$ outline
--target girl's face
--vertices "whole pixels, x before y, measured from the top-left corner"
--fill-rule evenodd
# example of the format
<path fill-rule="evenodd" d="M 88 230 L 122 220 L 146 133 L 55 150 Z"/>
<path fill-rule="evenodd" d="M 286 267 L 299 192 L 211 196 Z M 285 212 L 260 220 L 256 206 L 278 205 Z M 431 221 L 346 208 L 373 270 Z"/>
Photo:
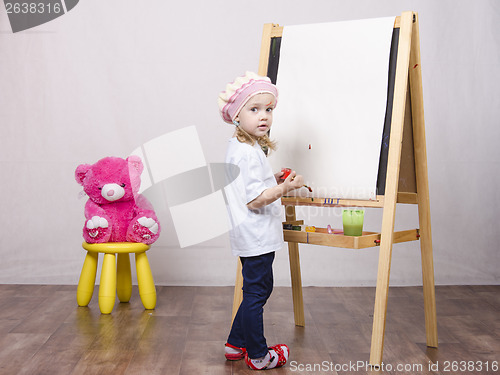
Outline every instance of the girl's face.
<path fill-rule="evenodd" d="M 238 115 L 235 120 L 239 122 L 239 126 L 249 134 L 257 138 L 267 134 L 272 124 L 273 118 L 273 112 L 275 104 L 275 98 L 272 94 L 266 93 L 262 93 L 254 96 L 245 104 Z"/>

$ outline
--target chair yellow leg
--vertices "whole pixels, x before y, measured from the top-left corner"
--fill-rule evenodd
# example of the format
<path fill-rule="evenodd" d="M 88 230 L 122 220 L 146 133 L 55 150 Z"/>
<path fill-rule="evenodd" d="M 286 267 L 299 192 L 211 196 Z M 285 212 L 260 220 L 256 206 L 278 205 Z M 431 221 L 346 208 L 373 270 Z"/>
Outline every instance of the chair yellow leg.
<path fill-rule="evenodd" d="M 82 269 L 77 289 L 77 302 L 79 306 L 87 306 L 92 298 L 95 282 L 97 268 L 98 262 L 98 253 L 91 252 L 87 252 Z"/>
<path fill-rule="evenodd" d="M 130 258 L 128 253 L 120 253 L 117 257 L 117 294 L 119 299 L 121 303 L 129 302 L 131 297 L 132 291 L 132 280 L 131 273 Z"/>
<path fill-rule="evenodd" d="M 99 290 L 99 304 L 100 310 L 102 314 L 110 314 L 112 311 L 115 303 L 116 295 L 116 258 L 115 254 L 105 253 L 103 263 L 101 274 L 101 278 Z"/>
<path fill-rule="evenodd" d="M 156 291 L 149 263 L 145 252 L 151 247 L 143 243 L 123 242 L 89 244 L 85 242 L 81 245 L 87 252 L 77 290 L 77 301 L 80 306 L 86 306 L 91 300 L 94 288 L 99 253 L 104 253 L 99 291 L 99 307 L 102 314 L 110 314 L 114 307 L 117 294 L 120 302 L 128 302 L 132 294 L 132 283 L 130 259 L 130 253 L 134 253 L 136 264 L 139 293 L 143 304 L 146 309 L 154 309 L 156 305 Z"/>
<path fill-rule="evenodd" d="M 156 305 L 156 292 L 154 283 L 149 263 L 145 252 L 139 252 L 135 254 L 137 276 L 139 292 L 141 299 L 145 309 L 154 309 Z"/>

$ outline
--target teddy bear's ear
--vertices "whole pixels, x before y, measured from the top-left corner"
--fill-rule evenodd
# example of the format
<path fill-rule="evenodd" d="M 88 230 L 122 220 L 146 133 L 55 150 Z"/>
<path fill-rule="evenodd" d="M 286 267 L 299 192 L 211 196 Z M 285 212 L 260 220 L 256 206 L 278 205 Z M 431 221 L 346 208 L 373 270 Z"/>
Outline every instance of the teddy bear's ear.
<path fill-rule="evenodd" d="M 75 172 L 75 180 L 81 185 L 83 185 L 83 181 L 88 171 L 90 170 L 91 166 L 92 165 L 86 164 L 82 164 L 78 166 Z"/>
<path fill-rule="evenodd" d="M 140 175 L 144 169 L 142 161 L 140 157 L 136 155 L 131 155 L 126 159 L 129 164 L 129 166 L 131 166 L 137 170 Z"/>

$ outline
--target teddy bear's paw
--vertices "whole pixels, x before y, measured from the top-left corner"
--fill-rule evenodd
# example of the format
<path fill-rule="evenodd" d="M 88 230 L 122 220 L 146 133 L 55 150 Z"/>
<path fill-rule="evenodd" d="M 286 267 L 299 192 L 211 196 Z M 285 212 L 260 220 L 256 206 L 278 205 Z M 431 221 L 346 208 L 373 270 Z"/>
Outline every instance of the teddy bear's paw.
<path fill-rule="evenodd" d="M 132 226 L 131 229 L 127 235 L 127 240 L 135 242 L 140 242 L 148 244 L 155 242 L 159 235 L 159 225 L 154 219 L 143 216 L 137 219 Z"/>
<path fill-rule="evenodd" d="M 144 227 L 148 228 L 153 234 L 157 234 L 159 229 L 159 227 L 157 223 L 154 219 L 145 217 L 142 217 L 137 220 L 143 227 Z"/>
<path fill-rule="evenodd" d="M 97 242 L 103 237 L 106 230 L 109 226 L 107 219 L 97 216 L 93 216 L 92 218 L 87 221 L 86 226 L 88 236 L 94 241 L 92 242 Z"/>

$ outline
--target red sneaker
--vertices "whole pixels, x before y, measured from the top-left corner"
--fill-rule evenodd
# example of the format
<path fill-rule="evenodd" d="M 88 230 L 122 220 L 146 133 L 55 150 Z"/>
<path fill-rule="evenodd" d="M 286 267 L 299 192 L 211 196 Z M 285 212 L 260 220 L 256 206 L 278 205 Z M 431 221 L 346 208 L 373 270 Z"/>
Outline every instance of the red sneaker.
<path fill-rule="evenodd" d="M 227 360 L 233 361 L 240 360 L 244 358 L 246 354 L 246 348 L 242 348 L 234 346 L 226 342 L 225 347 L 240 351 L 241 352 L 233 353 L 228 353 L 226 350 L 225 356 Z"/>
<path fill-rule="evenodd" d="M 281 367 L 285 365 L 288 359 L 289 355 L 289 349 L 287 345 L 283 344 L 279 344 L 269 348 L 269 359 L 267 363 L 262 367 L 257 367 L 253 364 L 251 359 L 248 357 L 248 353 L 246 353 L 245 362 L 250 369 L 257 370 L 262 370 L 276 368 Z"/>

